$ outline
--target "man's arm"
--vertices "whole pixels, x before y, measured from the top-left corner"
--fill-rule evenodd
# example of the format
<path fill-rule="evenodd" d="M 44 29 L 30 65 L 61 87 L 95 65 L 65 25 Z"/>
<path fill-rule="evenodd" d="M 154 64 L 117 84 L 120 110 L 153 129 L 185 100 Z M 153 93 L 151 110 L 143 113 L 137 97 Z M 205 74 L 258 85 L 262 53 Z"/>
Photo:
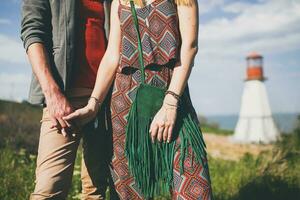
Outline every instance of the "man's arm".
<path fill-rule="evenodd" d="M 62 128 L 62 132 L 65 136 L 66 134 L 65 130 L 69 125 L 61 118 L 69 114 L 73 111 L 71 106 L 65 97 L 61 92 L 59 87 L 53 78 L 50 69 L 49 65 L 47 52 L 43 44 L 39 43 L 32 43 L 28 48 L 27 52 L 29 60 L 32 66 L 33 71 L 39 82 L 46 100 L 48 110 L 54 127 Z"/>
<path fill-rule="evenodd" d="M 49 2 L 48 0 L 23 0 L 22 8 L 21 33 L 21 38 L 23 42 L 23 44 L 27 52 L 29 46 L 34 43 L 41 43 L 45 45 L 49 44 L 49 41 L 51 41 L 51 31 L 52 27 L 51 22 L 51 11 L 50 7 Z"/>
<path fill-rule="evenodd" d="M 46 48 L 51 40 L 51 16 L 49 2 L 46 0 L 23 0 L 22 13 L 21 36 L 22 41 L 23 39 L 24 46 L 27 52 L 30 63 L 31 63 L 33 72 L 37 78 L 44 94 L 51 119 L 53 122 L 53 127 L 61 128 L 64 135 L 66 134 L 65 130 L 67 127 L 67 123 L 61 118 L 66 115 L 72 112 L 72 108 L 60 90 L 52 75 L 49 63 L 48 50 L 47 52 Z"/>

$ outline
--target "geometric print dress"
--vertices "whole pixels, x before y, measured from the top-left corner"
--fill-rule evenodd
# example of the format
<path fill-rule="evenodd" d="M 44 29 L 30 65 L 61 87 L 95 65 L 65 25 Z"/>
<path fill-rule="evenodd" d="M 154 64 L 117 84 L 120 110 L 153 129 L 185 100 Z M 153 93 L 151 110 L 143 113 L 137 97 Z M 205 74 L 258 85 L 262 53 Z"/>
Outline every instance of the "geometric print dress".
<path fill-rule="evenodd" d="M 113 141 L 113 153 L 110 170 L 115 189 L 120 199 L 125 200 L 135 200 L 144 199 L 128 167 L 128 161 L 125 155 L 125 142 L 126 136 L 125 132 L 128 114 L 132 103 L 135 97 L 137 87 L 141 81 L 141 73 L 139 69 L 137 46 L 137 37 L 132 19 L 130 7 L 124 5 L 120 2 L 118 14 L 120 19 L 122 36 L 120 50 L 121 54 L 118 68 L 113 86 L 113 90 L 110 104 L 111 112 L 112 135 Z M 156 87 L 167 88 L 171 80 L 173 68 L 180 65 L 179 53 L 180 51 L 180 37 L 177 12 L 176 7 L 170 0 L 156 0 L 142 8 L 136 8 L 140 30 L 143 52 L 143 57 L 146 68 L 145 72 L 147 83 Z M 184 173 L 180 175 L 180 148 L 175 154 L 173 164 L 173 186 L 171 191 L 172 199 L 185 200 L 208 200 L 212 199 L 212 192 L 207 159 L 203 158 L 203 165 L 197 162 L 193 161 L 193 152 L 189 150 L 184 162 Z M 196 119 L 197 117 L 191 102 L 189 101 L 189 108 Z M 184 93 L 190 100 L 187 87 Z M 179 138 L 176 145 L 180 144 Z M 152 98 L 148 101 L 154 101 Z"/>

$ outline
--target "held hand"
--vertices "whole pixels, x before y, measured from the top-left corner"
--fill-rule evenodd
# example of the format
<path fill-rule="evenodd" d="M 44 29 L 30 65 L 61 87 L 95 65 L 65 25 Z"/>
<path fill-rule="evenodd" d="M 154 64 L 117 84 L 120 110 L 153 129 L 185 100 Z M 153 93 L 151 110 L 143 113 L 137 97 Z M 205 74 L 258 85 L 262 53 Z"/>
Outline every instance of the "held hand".
<path fill-rule="evenodd" d="M 76 125 L 77 125 L 81 127 L 89 122 L 95 118 L 97 114 L 99 108 L 99 104 L 95 101 L 92 99 L 90 99 L 88 103 L 85 107 L 78 109 L 72 113 L 67 116 L 66 116 L 62 118 L 68 122 L 72 121 L 76 121 Z"/>
<path fill-rule="evenodd" d="M 55 128 L 59 129 L 64 136 L 67 136 L 69 131 L 72 127 L 73 126 L 62 118 L 74 111 L 72 107 L 63 94 L 58 90 L 54 90 L 46 96 L 46 100 L 47 106 L 52 123 L 52 124 L 51 128 Z"/>
<path fill-rule="evenodd" d="M 163 139 L 163 142 L 170 142 L 172 136 L 172 132 L 176 121 L 177 111 L 177 106 L 172 105 L 165 103 L 164 103 L 160 110 L 158 112 L 155 116 L 151 124 L 150 129 L 150 133 L 152 141 L 153 142 L 154 142 L 156 138 L 160 143 Z"/>

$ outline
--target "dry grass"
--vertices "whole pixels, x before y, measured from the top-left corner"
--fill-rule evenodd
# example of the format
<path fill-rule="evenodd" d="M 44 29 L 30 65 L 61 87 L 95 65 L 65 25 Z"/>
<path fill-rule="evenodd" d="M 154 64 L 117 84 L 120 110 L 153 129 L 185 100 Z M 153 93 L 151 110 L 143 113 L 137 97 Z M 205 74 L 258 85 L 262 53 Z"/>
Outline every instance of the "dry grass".
<path fill-rule="evenodd" d="M 237 161 L 241 159 L 244 155 L 248 154 L 252 155 L 256 157 L 265 151 L 270 151 L 275 146 L 271 145 L 251 144 L 241 144 L 235 143 L 231 140 L 231 136 L 222 135 L 210 133 L 204 133 L 204 138 L 206 142 L 208 154 L 214 158 L 226 160 L 230 160 Z"/>

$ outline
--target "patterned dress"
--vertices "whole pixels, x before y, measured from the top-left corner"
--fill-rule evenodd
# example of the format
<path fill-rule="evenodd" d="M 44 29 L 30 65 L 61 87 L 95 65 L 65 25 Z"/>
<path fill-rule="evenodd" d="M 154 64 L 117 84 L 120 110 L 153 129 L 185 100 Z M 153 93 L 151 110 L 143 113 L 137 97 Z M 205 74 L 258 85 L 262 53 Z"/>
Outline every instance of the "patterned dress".
<path fill-rule="evenodd" d="M 124 152 L 125 146 L 125 131 L 127 123 L 127 119 L 130 107 L 135 97 L 137 87 L 141 81 L 141 74 L 139 68 L 137 45 L 137 37 L 132 18 L 130 7 L 120 4 L 119 7 L 119 16 L 121 24 L 122 36 L 121 44 L 120 48 L 121 52 L 121 56 L 113 88 L 111 103 L 111 110 L 113 138 L 113 155 L 111 167 L 112 176 L 116 191 L 121 199 L 128 200 L 144 199 L 135 181 L 128 168 L 128 162 Z M 165 88 L 169 85 L 172 75 L 173 68 L 180 65 L 179 55 L 180 47 L 180 36 L 176 6 L 169 0 L 157 0 L 152 3 L 142 8 L 136 8 L 139 24 L 143 50 L 143 56 L 146 68 L 146 82 L 157 87 Z M 193 157 L 191 151 L 184 161 L 184 174 L 180 175 L 180 150 L 175 153 L 173 176 L 174 186 L 171 191 L 172 195 L 172 199 L 177 199 L 196 200 L 201 199 L 205 200 L 212 199 L 211 187 L 208 167 L 206 158 L 204 158 L 204 165 L 192 161 Z M 196 115 L 190 102 L 190 108 L 196 118 Z"/>

